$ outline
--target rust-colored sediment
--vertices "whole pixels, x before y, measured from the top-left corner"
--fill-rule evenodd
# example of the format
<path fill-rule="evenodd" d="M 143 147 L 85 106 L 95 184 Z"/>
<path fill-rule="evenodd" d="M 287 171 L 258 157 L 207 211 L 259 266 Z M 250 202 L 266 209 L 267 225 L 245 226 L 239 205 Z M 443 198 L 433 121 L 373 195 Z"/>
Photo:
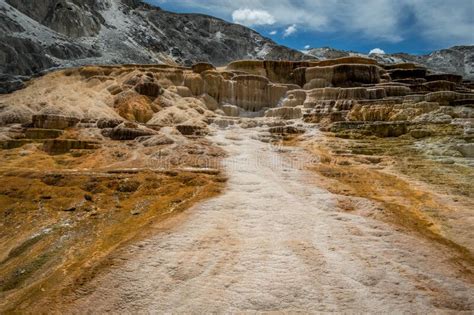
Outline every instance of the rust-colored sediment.
<path fill-rule="evenodd" d="M 474 276 L 471 271 L 474 264 L 474 259 L 468 218 L 474 206 L 470 197 L 474 190 L 468 178 L 473 175 L 469 167 L 441 164 L 409 150 L 394 139 L 373 139 L 369 146 L 378 151 L 378 155 L 353 154 L 358 146 L 357 141 L 348 141 L 328 136 L 320 136 L 324 138 L 301 142 L 297 139 L 287 143 L 305 147 L 309 152 L 318 157 L 320 162 L 311 168 L 318 176 L 318 185 L 340 196 L 338 200 L 339 206 L 343 211 L 358 211 L 362 214 L 394 224 L 410 232 L 414 232 L 431 240 L 435 243 L 449 248 L 452 252 L 447 256 L 458 269 L 470 277 L 474 282 Z M 356 197 L 369 199 L 378 206 L 375 210 L 358 209 Z M 352 154 L 347 154 L 347 149 L 352 149 Z M 344 147 L 343 153 L 337 151 Z"/>
<path fill-rule="evenodd" d="M 77 158 L 70 154 L 53 156 L 33 147 L 28 154 L 23 157 L 21 152 L 24 148 L 0 152 L 0 158 L 3 162 L 0 171 L 0 214 L 2 218 L 0 231 L 0 312 L 21 312 L 33 309 L 37 312 L 47 311 L 49 303 L 58 303 L 66 292 L 76 291 L 103 269 L 109 267 L 108 257 L 114 250 L 131 240 L 144 236 L 151 224 L 158 223 L 188 208 L 195 203 L 218 194 L 225 180 L 222 176 L 182 170 L 160 171 L 145 168 L 135 172 L 118 172 L 109 166 L 115 164 L 121 167 L 141 165 L 140 159 L 147 158 L 138 153 L 133 160 L 116 162 L 110 153 L 100 150 Z M 127 144 L 116 144 L 110 143 L 107 150 L 124 151 Z"/>

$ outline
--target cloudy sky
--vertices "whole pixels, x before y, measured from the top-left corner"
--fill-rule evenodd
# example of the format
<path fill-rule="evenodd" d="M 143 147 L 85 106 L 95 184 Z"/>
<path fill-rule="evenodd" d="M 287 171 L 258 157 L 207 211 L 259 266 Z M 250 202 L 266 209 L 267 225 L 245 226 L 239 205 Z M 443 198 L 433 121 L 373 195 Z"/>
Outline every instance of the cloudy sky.
<path fill-rule="evenodd" d="M 148 0 L 146 1 L 160 6 L 164 9 L 179 12 L 191 12 L 209 14 L 231 22 L 242 24 L 252 28 L 279 43 L 301 50 L 310 47 L 319 47 L 328 46 L 339 49 L 368 52 L 376 48 L 387 53 L 404 52 L 421 54 L 459 44 L 474 45 L 474 0 L 205 0 L 201 1 L 191 0 Z"/>

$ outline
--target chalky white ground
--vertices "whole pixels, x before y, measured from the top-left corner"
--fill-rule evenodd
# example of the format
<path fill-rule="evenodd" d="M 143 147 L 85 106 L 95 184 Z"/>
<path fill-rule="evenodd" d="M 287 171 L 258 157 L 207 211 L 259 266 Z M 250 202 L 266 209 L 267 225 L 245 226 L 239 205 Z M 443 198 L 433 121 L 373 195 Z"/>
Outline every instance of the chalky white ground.
<path fill-rule="evenodd" d="M 197 205 L 186 212 L 180 223 L 168 229 L 159 229 L 149 238 L 124 248 L 118 255 L 122 263 L 95 278 L 87 287 L 89 294 L 79 297 L 70 310 L 77 313 L 132 312 L 155 313 L 189 313 L 265 311 L 304 312 L 333 311 L 419 313 L 434 311 L 472 311 L 474 307 L 474 286 L 469 280 L 463 279 L 448 261 L 443 248 L 418 237 L 404 233 L 390 225 L 365 217 L 344 212 L 337 208 L 335 196 L 317 186 L 314 175 L 295 162 L 306 159 L 303 150 L 291 149 L 285 153 L 255 139 L 258 129 L 232 129 L 217 131 L 212 138 L 230 154 L 225 163 L 229 180 L 225 192 L 217 197 Z M 358 206 L 371 207 L 371 202 L 362 200 Z"/>

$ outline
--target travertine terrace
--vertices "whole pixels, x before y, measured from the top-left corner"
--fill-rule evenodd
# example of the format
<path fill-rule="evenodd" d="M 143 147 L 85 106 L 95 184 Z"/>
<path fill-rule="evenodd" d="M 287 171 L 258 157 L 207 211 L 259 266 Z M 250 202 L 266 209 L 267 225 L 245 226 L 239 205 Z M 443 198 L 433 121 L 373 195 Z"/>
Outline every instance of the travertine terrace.
<path fill-rule="evenodd" d="M 89 66 L 55 71 L 30 81 L 24 89 L 0 97 L 0 216 L 0 312 L 41 310 L 62 313 L 173 312 L 182 313 L 279 311 L 288 312 L 474 312 L 473 203 L 474 132 L 472 128 L 474 98 L 473 83 L 457 75 L 435 73 L 417 64 L 385 65 L 364 57 L 346 57 L 322 61 L 235 61 L 222 68 L 200 62 L 188 68 L 164 65 Z"/>

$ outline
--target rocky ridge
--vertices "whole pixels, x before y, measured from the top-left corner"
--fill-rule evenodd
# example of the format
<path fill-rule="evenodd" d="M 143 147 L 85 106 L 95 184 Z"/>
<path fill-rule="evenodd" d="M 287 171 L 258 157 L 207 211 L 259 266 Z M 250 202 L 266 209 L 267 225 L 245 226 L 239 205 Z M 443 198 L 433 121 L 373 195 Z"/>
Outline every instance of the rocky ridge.
<path fill-rule="evenodd" d="M 438 50 L 426 55 L 412 55 L 404 53 L 386 54 L 373 54 L 369 55 L 356 52 L 339 50 L 327 47 L 321 48 L 314 48 L 303 51 L 307 54 L 322 60 L 330 59 L 353 56 L 360 56 L 374 59 L 381 63 L 388 64 L 413 63 L 417 63 L 438 72 L 444 72 L 457 74 L 462 76 L 467 79 L 474 79 L 474 46 L 456 46 L 446 49 Z"/>

